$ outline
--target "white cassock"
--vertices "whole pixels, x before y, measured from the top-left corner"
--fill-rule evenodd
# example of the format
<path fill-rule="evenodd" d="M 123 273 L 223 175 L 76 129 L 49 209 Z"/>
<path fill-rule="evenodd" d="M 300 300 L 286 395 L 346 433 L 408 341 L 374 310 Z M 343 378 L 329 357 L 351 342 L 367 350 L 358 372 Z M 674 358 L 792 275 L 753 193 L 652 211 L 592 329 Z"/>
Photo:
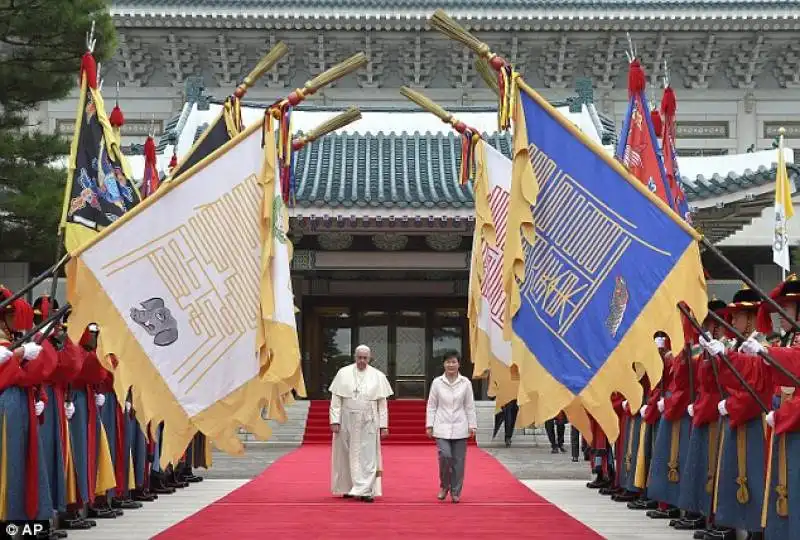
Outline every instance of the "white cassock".
<path fill-rule="evenodd" d="M 360 372 L 354 363 L 340 369 L 334 379 L 329 389 L 332 394 L 329 416 L 331 424 L 340 424 L 340 431 L 333 436 L 332 461 L 332 493 L 339 495 L 348 494 L 354 496 L 382 496 L 381 483 L 382 467 L 380 441 L 380 429 L 388 427 L 388 416 L 387 399 L 393 392 L 385 375 L 377 369 L 369 366 Z"/>

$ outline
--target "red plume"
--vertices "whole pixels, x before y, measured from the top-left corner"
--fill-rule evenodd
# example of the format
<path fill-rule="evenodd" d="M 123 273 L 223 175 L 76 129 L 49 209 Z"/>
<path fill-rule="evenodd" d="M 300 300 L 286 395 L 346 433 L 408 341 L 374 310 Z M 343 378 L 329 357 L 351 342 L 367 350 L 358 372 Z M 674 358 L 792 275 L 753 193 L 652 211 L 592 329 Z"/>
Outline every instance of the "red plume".
<path fill-rule="evenodd" d="M 756 328 L 760 333 L 767 334 L 771 333 L 773 330 L 773 324 L 771 316 L 771 313 L 775 311 L 773 307 L 767 302 L 761 302 L 757 311 L 756 324 Z M 769 297 L 774 300 L 780 297 L 782 291 L 785 284 L 785 282 L 781 282 L 769 293 Z"/>
<path fill-rule="evenodd" d="M 41 316 L 43 320 L 49 317 L 50 313 L 50 300 L 48 296 L 43 296 L 41 301 L 40 308 Z"/>
<path fill-rule="evenodd" d="M 113 109 L 109 117 L 110 124 L 115 128 L 119 128 L 123 126 L 125 121 L 124 116 L 118 104 L 116 104 Z"/>
<path fill-rule="evenodd" d="M 699 333 L 697 330 L 687 317 L 681 313 L 681 317 L 684 337 L 684 343 L 696 343 L 699 337 Z M 684 303 L 684 306 L 688 308 Z"/>
<path fill-rule="evenodd" d="M 81 62 L 80 75 L 81 77 L 85 76 L 86 78 L 88 88 L 95 89 L 97 88 L 97 65 L 92 53 L 87 51 L 83 56 Z"/>
<path fill-rule="evenodd" d="M 661 138 L 663 135 L 663 129 L 664 127 L 661 115 L 659 114 L 658 110 L 654 109 L 651 112 L 651 118 L 657 138 Z"/>
<path fill-rule="evenodd" d="M 6 311 L 13 311 L 12 331 L 23 332 L 32 328 L 34 321 L 34 311 L 30 304 L 22 298 L 18 298 L 9 305 L 5 307 Z M 0 287 L 0 298 L 5 300 L 11 297 L 13 294 L 10 290 L 4 287 Z"/>
<path fill-rule="evenodd" d="M 669 86 L 667 86 L 664 91 L 661 104 L 661 112 L 665 119 L 674 119 L 677 107 L 676 96 L 674 90 Z"/>
<path fill-rule="evenodd" d="M 638 59 L 634 59 L 629 65 L 628 82 L 628 87 L 629 97 L 644 91 L 646 84 L 645 75 L 640 63 L 639 63 Z"/>
<path fill-rule="evenodd" d="M 156 146 L 153 137 L 148 136 L 144 144 L 144 155 L 146 164 L 156 166 L 157 161 L 156 154 Z"/>

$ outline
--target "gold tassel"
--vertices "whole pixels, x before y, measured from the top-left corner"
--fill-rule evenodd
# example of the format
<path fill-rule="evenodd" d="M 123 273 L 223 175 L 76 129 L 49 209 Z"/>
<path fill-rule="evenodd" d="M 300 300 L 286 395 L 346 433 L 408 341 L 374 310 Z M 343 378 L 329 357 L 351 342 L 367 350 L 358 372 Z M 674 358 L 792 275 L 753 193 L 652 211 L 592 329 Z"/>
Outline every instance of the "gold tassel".
<path fill-rule="evenodd" d="M 789 516 L 788 503 L 787 461 L 786 448 L 786 435 L 781 433 L 778 444 L 779 445 L 778 482 L 775 489 L 777 495 L 776 504 L 776 512 L 778 516 L 785 518 Z"/>
<path fill-rule="evenodd" d="M 719 443 L 719 450 L 717 454 L 714 495 L 713 496 L 713 511 L 717 512 L 719 488 L 721 465 L 725 439 L 724 420 L 720 419 L 718 424 L 720 432 Z"/>
<path fill-rule="evenodd" d="M 625 463 L 626 471 L 629 475 L 632 465 L 632 454 L 634 434 L 635 422 L 632 416 L 629 419 L 627 447 L 626 452 L 625 459 Z"/>
<path fill-rule="evenodd" d="M 714 481 L 715 477 L 717 452 L 720 434 L 719 423 L 711 423 L 709 426 L 709 435 L 707 466 L 707 480 L 705 488 L 707 494 L 712 494 L 714 489 Z"/>
<path fill-rule="evenodd" d="M 223 116 L 226 126 L 227 132 L 230 138 L 233 138 L 242 131 L 243 127 L 241 112 L 240 100 L 235 97 L 230 97 L 225 100 L 223 108 Z"/>
<path fill-rule="evenodd" d="M 634 486 L 641 489 L 645 488 L 647 483 L 647 464 L 645 463 L 646 433 L 648 427 L 643 418 L 640 423 L 639 444 L 637 454 L 637 460 L 634 481 Z"/>
<path fill-rule="evenodd" d="M 670 456 L 668 464 L 668 481 L 672 483 L 679 483 L 679 453 L 680 431 L 680 421 L 674 421 L 671 426 Z"/>
<path fill-rule="evenodd" d="M 746 426 L 741 426 L 736 428 L 737 461 L 738 475 L 735 481 L 739 487 L 736 494 L 737 500 L 740 504 L 747 504 L 750 499 L 749 490 L 747 482 L 746 453 L 747 434 L 746 430 Z"/>

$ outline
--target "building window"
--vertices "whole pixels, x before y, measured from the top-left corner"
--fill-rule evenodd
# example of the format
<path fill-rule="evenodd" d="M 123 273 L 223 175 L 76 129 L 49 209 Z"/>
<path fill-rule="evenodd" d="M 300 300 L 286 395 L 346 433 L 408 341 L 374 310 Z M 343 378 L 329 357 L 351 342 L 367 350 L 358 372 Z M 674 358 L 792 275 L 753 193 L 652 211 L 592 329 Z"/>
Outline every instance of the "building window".
<path fill-rule="evenodd" d="M 718 156 L 729 155 L 729 149 L 713 148 L 687 148 L 685 149 L 678 149 L 677 152 L 678 157 L 699 157 Z"/>

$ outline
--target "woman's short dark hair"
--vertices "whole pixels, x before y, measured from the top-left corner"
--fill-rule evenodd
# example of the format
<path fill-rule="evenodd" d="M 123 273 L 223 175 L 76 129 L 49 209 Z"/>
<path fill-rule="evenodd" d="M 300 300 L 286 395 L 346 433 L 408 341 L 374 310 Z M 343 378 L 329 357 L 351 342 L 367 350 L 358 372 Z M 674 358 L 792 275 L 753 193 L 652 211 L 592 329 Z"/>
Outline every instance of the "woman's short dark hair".
<path fill-rule="evenodd" d="M 458 352 L 454 350 L 452 350 L 444 353 L 442 359 L 443 363 L 451 359 L 455 359 L 456 361 L 460 363 L 461 359 L 461 358 Z"/>

